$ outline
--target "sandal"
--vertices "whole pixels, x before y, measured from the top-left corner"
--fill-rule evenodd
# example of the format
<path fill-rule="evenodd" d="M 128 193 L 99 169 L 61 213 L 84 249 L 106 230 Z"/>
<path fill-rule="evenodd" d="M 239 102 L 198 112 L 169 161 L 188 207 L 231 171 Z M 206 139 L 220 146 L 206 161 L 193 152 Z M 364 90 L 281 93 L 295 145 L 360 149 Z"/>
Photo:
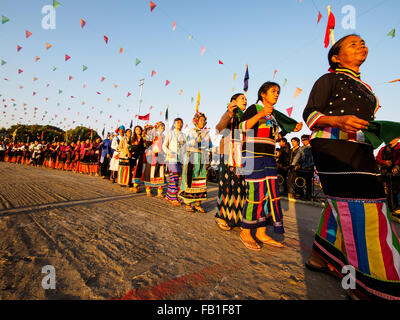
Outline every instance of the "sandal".
<path fill-rule="evenodd" d="M 173 206 L 179 206 L 182 204 L 177 200 L 172 200 L 174 201 L 170 201 Z"/>
<path fill-rule="evenodd" d="M 282 248 L 285 246 L 279 242 L 276 241 L 272 239 L 268 240 L 264 240 L 264 241 L 259 239 L 262 243 L 273 247 Z"/>
<path fill-rule="evenodd" d="M 194 212 L 195 211 L 192 206 L 188 205 L 185 207 L 185 210 L 188 212 Z"/>
<path fill-rule="evenodd" d="M 226 223 L 227 222 L 221 219 L 217 218 L 216 217 L 215 221 L 220 229 L 224 230 L 225 231 L 230 231 L 232 228 Z"/>
<path fill-rule="evenodd" d="M 305 265 L 307 269 L 311 270 L 311 271 L 324 273 L 334 277 L 337 278 L 341 279 L 342 278 L 340 274 L 338 273 L 334 267 L 328 264 L 327 266 L 322 267 L 313 265 L 308 262 L 306 262 Z"/>
<path fill-rule="evenodd" d="M 195 208 L 198 212 L 202 213 L 206 213 L 206 211 L 200 206 L 195 206 Z"/>
<path fill-rule="evenodd" d="M 241 235 L 239 235 L 240 239 L 246 248 L 250 250 L 256 251 L 260 251 L 261 249 L 261 247 L 255 242 L 256 247 L 253 245 L 255 244 L 247 240 L 244 240 Z"/>

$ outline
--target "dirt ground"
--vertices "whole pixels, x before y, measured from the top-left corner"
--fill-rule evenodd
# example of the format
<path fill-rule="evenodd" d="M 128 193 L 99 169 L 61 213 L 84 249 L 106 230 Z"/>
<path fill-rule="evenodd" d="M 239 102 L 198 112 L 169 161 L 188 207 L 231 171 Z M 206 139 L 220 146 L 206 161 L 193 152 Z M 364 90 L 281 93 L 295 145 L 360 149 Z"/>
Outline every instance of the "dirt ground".
<path fill-rule="evenodd" d="M 196 300 L 209 299 L 306 300 L 310 299 L 347 300 L 346 295 L 339 281 L 326 275 L 305 270 L 304 264 L 310 252 L 314 233 L 318 223 L 321 207 L 283 200 L 285 234 L 279 238 L 268 229 L 270 235 L 285 242 L 286 247 L 282 249 L 264 246 L 260 252 L 248 251 L 240 241 L 238 228 L 231 231 L 221 231 L 214 221 L 216 206 L 217 185 L 209 185 L 209 198 L 204 206 L 207 210 L 206 214 L 185 212 L 183 208 L 174 208 L 161 199 L 146 197 L 144 193 L 132 194 L 126 189 L 101 178 L 43 168 L 37 168 L 1 162 L 0 170 L 0 299 L 34 300 L 59 299 L 145 299 Z M 47 274 L 42 272 L 42 268 L 47 265 L 53 266 L 56 273 L 56 289 L 43 289 L 42 280 Z"/>

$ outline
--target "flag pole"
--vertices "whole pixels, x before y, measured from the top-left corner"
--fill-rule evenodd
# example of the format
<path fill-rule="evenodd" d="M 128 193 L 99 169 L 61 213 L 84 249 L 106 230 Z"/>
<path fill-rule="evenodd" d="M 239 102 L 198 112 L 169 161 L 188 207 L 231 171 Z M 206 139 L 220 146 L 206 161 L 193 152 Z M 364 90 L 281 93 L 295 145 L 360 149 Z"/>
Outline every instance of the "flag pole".
<path fill-rule="evenodd" d="M 144 80 L 144 78 L 139 80 L 140 81 L 139 88 L 140 86 L 139 102 L 138 109 L 138 113 L 136 119 L 136 124 L 134 125 L 137 125 L 138 121 L 138 117 L 140 114 L 140 110 L 142 99 L 141 101 L 142 96 L 142 92 L 145 78 Z"/>

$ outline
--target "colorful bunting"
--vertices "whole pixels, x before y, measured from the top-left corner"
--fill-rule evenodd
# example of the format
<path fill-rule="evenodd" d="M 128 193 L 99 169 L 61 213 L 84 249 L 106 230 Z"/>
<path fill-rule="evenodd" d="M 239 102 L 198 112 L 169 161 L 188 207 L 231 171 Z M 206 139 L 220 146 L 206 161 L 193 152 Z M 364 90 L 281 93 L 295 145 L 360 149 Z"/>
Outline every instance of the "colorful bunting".
<path fill-rule="evenodd" d="M 277 70 L 274 71 L 273 80 L 275 78 L 277 71 Z"/>
<path fill-rule="evenodd" d="M 218 62 L 221 66 L 223 63 L 220 59 Z"/>
<path fill-rule="evenodd" d="M 86 22 L 82 19 L 80 19 L 81 28 L 83 29 L 86 24 Z"/>
<path fill-rule="evenodd" d="M 189 35 L 188 39 L 190 40 L 194 37 L 192 35 Z"/>
<path fill-rule="evenodd" d="M 151 1 L 150 0 L 150 5 L 151 13 L 153 11 L 156 6 L 156 4 Z"/>
<path fill-rule="evenodd" d="M 319 11 L 318 16 L 317 24 L 319 24 L 319 23 L 322 18 L 322 15 Z"/>
<path fill-rule="evenodd" d="M 21 46 L 17 45 L 17 52 L 18 52 L 23 48 Z"/>
<path fill-rule="evenodd" d="M 52 71 L 55 71 L 56 69 L 56 67 L 54 65 L 52 68 Z"/>
<path fill-rule="evenodd" d="M 294 94 L 294 98 L 296 98 L 302 91 L 303 90 L 297 87 L 295 93 Z"/>
<path fill-rule="evenodd" d="M 101 80 L 102 83 L 105 79 L 105 77 L 102 77 Z"/>
<path fill-rule="evenodd" d="M 165 85 L 165 86 L 169 86 L 167 85 L 170 84 L 170 81 L 166 80 Z"/>
<path fill-rule="evenodd" d="M 173 31 L 175 31 L 176 26 L 176 22 L 174 20 L 173 22 Z"/>
<path fill-rule="evenodd" d="M 9 20 L 7 17 L 3 16 L 2 17 L 2 24 L 4 24 L 8 22 Z"/>
<path fill-rule="evenodd" d="M 287 79 L 285 77 L 282 87 L 284 87 L 287 83 Z"/>
<path fill-rule="evenodd" d="M 71 57 L 69 55 L 65 54 L 65 61 L 68 61 Z"/>
<path fill-rule="evenodd" d="M 288 114 L 288 115 L 290 118 L 293 110 L 293 107 L 289 107 L 291 108 L 287 108 L 286 110 Z"/>
<path fill-rule="evenodd" d="M 83 71 L 85 71 L 89 68 L 87 66 L 83 65 L 82 70 Z"/>
<path fill-rule="evenodd" d="M 151 77 L 153 77 L 156 73 L 154 70 L 152 70 Z"/>
<path fill-rule="evenodd" d="M 128 98 L 131 94 L 129 91 L 127 94 L 127 96 Z"/>
<path fill-rule="evenodd" d="M 205 47 L 203 46 L 202 45 L 201 52 L 202 57 L 203 56 L 205 51 Z"/>
<path fill-rule="evenodd" d="M 393 39 L 395 36 L 395 29 L 392 29 L 387 35 L 387 36 L 391 36 Z"/>
<path fill-rule="evenodd" d="M 6 64 L 7 62 L 3 60 L 1 60 L 1 64 L 2 66 Z"/>
<path fill-rule="evenodd" d="M 182 89 L 181 89 L 178 94 L 179 95 L 181 95 L 183 91 Z"/>
<path fill-rule="evenodd" d="M 29 38 L 32 34 L 30 31 L 26 30 L 26 38 Z"/>
<path fill-rule="evenodd" d="M 21 74 L 23 71 L 24 70 L 18 69 L 18 73 Z"/>
<path fill-rule="evenodd" d="M 35 77 L 34 76 L 33 81 L 37 81 L 38 79 L 39 78 Z"/>
<path fill-rule="evenodd" d="M 52 46 L 52 45 L 46 42 L 46 50 L 50 49 Z"/>
<path fill-rule="evenodd" d="M 125 50 L 121 47 L 119 51 L 120 54 Z"/>
<path fill-rule="evenodd" d="M 55 0 L 53 0 L 53 7 L 56 8 L 60 6 L 62 4 L 60 3 Z"/>
<path fill-rule="evenodd" d="M 35 58 L 35 62 L 39 61 L 40 59 L 37 55 Z"/>
<path fill-rule="evenodd" d="M 104 40 L 107 45 L 108 43 L 108 37 L 104 35 Z"/>
<path fill-rule="evenodd" d="M 136 66 L 142 62 L 140 60 L 136 58 Z"/>
<path fill-rule="evenodd" d="M 69 76 L 69 80 L 72 80 L 73 77 L 71 76 Z"/>

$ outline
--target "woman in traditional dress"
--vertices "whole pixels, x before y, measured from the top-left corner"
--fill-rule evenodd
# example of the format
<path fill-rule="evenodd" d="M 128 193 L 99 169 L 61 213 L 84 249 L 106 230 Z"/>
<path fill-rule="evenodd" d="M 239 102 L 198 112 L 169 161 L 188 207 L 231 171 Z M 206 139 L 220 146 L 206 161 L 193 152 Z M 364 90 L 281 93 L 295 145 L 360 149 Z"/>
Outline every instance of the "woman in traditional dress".
<path fill-rule="evenodd" d="M 89 154 L 89 171 L 90 175 L 95 176 L 99 176 L 99 170 L 100 152 L 100 148 L 99 150 L 100 144 L 100 138 L 96 138 L 94 143 L 92 143 Z"/>
<path fill-rule="evenodd" d="M 146 163 L 144 173 L 144 181 L 146 188 L 146 196 L 152 196 L 151 192 L 151 188 L 157 188 L 157 197 L 163 198 L 162 191 L 165 184 L 165 175 L 164 156 L 162 148 L 162 144 L 164 139 L 163 133 L 165 129 L 165 126 L 163 122 L 159 122 L 154 125 L 152 132 L 147 135 L 146 139 Z"/>
<path fill-rule="evenodd" d="M 113 154 L 110 163 L 110 167 L 109 169 L 111 173 L 110 174 L 110 181 L 115 184 L 118 175 L 119 157 L 118 147 L 120 142 L 124 136 L 125 134 L 125 126 L 122 125 L 117 129 L 118 135 L 114 136 L 112 140 L 111 147 L 112 151 L 113 149 Z"/>
<path fill-rule="evenodd" d="M 131 146 L 131 142 L 132 130 L 128 128 L 125 132 L 125 136 L 121 139 L 117 150 L 119 153 L 119 158 L 118 177 L 117 181 L 120 186 L 130 186 L 130 178 L 131 172 L 130 161 L 132 148 Z"/>
<path fill-rule="evenodd" d="M 182 131 L 183 124 L 183 120 L 180 118 L 175 118 L 171 129 L 168 133 L 166 138 L 163 144 L 163 149 L 166 156 L 166 162 L 168 169 L 169 173 L 168 182 L 168 187 L 165 199 L 173 205 L 178 206 L 181 204 L 178 200 L 179 184 L 179 180 L 182 173 L 182 163 L 183 161 L 182 156 L 184 153 L 183 149 L 186 139 L 185 135 Z"/>
<path fill-rule="evenodd" d="M 80 168 L 81 164 L 80 163 L 80 153 L 81 141 L 78 140 L 74 149 L 74 151 L 73 155 L 75 163 L 74 167 L 73 172 L 77 173 L 80 172 Z"/>
<path fill-rule="evenodd" d="M 274 240 L 266 234 L 266 225 L 273 225 L 274 231 L 279 234 L 284 233 L 283 221 L 275 156 L 276 143 L 280 126 L 285 133 L 301 130 L 302 124 L 286 116 L 274 109 L 280 93 L 280 86 L 273 82 L 265 82 L 258 91 L 258 102 L 247 109 L 241 119 L 240 128 L 245 135 L 242 152 L 243 158 L 243 167 L 246 183 L 246 199 L 243 210 L 243 217 L 241 226 L 240 239 L 248 249 L 259 251 L 261 247 L 251 235 L 251 230 L 256 229 L 255 235 L 258 240 L 265 244 L 277 247 L 284 247 L 281 243 Z"/>
<path fill-rule="evenodd" d="M 207 200 L 207 166 L 209 163 L 209 153 L 211 152 L 212 144 L 209 134 L 209 130 L 204 128 L 206 124 L 207 120 L 206 116 L 201 112 L 197 112 L 193 119 L 193 124 L 196 126 L 190 130 L 187 136 L 186 147 L 184 161 L 184 166 L 182 172 L 182 180 L 178 197 L 186 204 L 186 211 L 191 212 L 197 211 L 205 214 L 205 209 L 201 206 L 201 202 Z M 194 204 L 194 209 L 191 205 Z"/>
<path fill-rule="evenodd" d="M 364 130 L 374 118 L 379 106 L 378 100 L 370 87 L 360 79 L 360 67 L 367 57 L 368 50 L 363 39 L 356 35 L 349 35 L 339 40 L 330 50 L 328 56 L 331 73 L 326 74 L 317 80 L 310 94 L 303 116 L 312 132 L 311 143 L 314 162 L 327 200 L 324 207 L 313 245 L 313 250 L 306 265 L 310 270 L 327 272 L 343 278 L 342 269 L 346 265 L 348 272 L 352 268 L 355 273 L 351 280 L 355 283 L 356 289 L 347 292 L 352 299 L 369 298 L 400 299 L 400 244 L 392 223 L 383 185 L 380 180 L 372 146 Z"/>
<path fill-rule="evenodd" d="M 138 188 L 141 183 L 141 180 L 143 175 L 143 171 L 144 153 L 145 149 L 143 137 L 142 135 L 143 131 L 140 126 L 135 126 L 133 134 L 131 140 L 132 149 L 131 164 L 131 178 L 132 176 L 131 182 L 132 186 L 129 190 L 135 193 L 139 192 Z"/>
<path fill-rule="evenodd" d="M 246 186 L 243 174 L 240 170 L 241 164 L 241 140 L 239 128 L 239 124 L 247 105 L 247 100 L 244 94 L 239 93 L 232 96 L 228 106 L 228 110 L 224 113 L 216 127 L 217 132 L 224 135 L 220 142 L 219 152 L 220 152 L 218 191 L 217 198 L 217 210 L 215 220 L 220 229 L 225 230 L 230 230 L 235 227 L 240 227 L 242 220 L 242 213 L 244 202 L 246 198 Z"/>

